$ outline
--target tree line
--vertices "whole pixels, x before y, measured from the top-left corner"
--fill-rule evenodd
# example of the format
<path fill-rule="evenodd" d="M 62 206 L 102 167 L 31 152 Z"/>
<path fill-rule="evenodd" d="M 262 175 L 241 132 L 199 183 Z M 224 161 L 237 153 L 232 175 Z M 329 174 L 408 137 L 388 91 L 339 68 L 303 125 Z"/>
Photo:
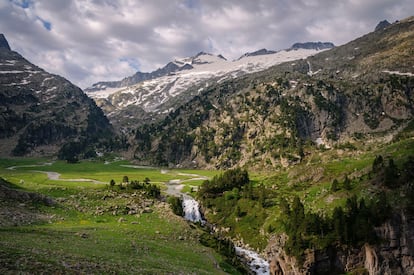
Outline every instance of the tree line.
<path fill-rule="evenodd" d="M 151 185 L 150 180 L 147 176 L 142 182 L 135 180 L 130 181 L 128 177 L 129 176 L 124 176 L 122 180 L 119 184 L 116 184 L 115 180 L 111 179 L 109 183 L 109 187 L 112 189 L 116 188 L 119 190 L 124 190 L 128 191 L 135 190 L 142 190 L 148 197 L 155 198 L 160 198 L 161 193 L 161 189 L 156 184 L 152 184 Z"/>

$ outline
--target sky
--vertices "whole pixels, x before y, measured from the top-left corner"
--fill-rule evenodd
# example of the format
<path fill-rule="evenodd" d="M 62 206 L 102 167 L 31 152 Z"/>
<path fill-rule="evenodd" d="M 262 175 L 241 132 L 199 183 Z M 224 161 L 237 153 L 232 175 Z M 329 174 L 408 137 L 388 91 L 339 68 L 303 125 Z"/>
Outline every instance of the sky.
<path fill-rule="evenodd" d="M 293 43 L 313 41 L 332 42 L 336 45 L 344 44 L 373 30 L 378 22 L 385 19 L 392 22 L 414 15 L 414 4 L 412 0 L 0 0 L 0 32 L 5 35 L 12 49 L 22 54 L 25 58 L 49 72 L 61 75 L 82 88 L 86 88 L 99 81 L 114 81 L 132 75 L 137 71 L 149 72 L 161 67 L 177 58 L 193 56 L 202 51 L 222 55 L 230 60 L 236 59 L 245 53 L 261 49 L 278 50 L 289 48 Z"/>

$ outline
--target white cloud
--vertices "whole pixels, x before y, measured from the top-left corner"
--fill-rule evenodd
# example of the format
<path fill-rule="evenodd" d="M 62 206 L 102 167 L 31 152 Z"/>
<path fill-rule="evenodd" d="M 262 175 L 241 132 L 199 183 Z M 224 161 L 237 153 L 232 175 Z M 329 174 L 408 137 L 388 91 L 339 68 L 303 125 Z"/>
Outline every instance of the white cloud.
<path fill-rule="evenodd" d="M 140 71 L 149 71 L 159 68 L 174 58 L 193 55 L 200 51 L 205 51 L 222 54 L 229 59 L 237 58 L 246 52 L 265 48 L 277 50 L 285 48 L 296 42 L 313 41 L 331 41 L 337 44 L 342 44 L 371 31 L 380 20 L 387 19 L 391 22 L 414 14 L 414 7 L 411 0 L 269 0 L 155 0 L 149 1 L 113 0 L 17 1 L 0 1 L 0 25 L 12 48 L 19 52 L 32 62 L 48 71 L 62 75 L 83 88 L 102 80 L 117 80 L 134 73 L 139 65 Z"/>

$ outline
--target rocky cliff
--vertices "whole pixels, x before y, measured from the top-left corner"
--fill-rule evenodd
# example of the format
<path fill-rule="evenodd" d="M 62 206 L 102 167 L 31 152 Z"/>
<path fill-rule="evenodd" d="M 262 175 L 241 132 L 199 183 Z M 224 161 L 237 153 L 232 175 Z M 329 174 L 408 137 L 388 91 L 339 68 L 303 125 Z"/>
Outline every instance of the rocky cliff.
<path fill-rule="evenodd" d="M 274 236 L 270 241 L 266 250 L 270 265 L 271 274 L 276 275 L 322 274 L 340 274 L 348 272 L 353 272 L 357 274 L 368 274 L 372 275 L 383 274 L 414 274 L 414 215 L 410 214 L 406 211 L 401 211 L 393 214 L 387 222 L 376 228 L 376 234 L 379 238 L 378 244 L 372 245 L 366 244 L 360 248 L 338 247 L 331 247 L 322 251 L 309 249 L 305 251 L 305 259 L 303 263 L 299 263 L 294 257 L 287 255 L 283 248 L 287 239 L 287 235 L 282 235 Z"/>
<path fill-rule="evenodd" d="M 41 155 L 57 153 L 64 144 L 76 141 L 92 144 L 112 133 L 112 127 L 102 111 L 83 91 L 62 77 L 48 73 L 25 59 L 18 52 L 11 51 L 6 39 L 1 35 L 0 44 L 0 155 L 4 156 L 15 155 Z"/>

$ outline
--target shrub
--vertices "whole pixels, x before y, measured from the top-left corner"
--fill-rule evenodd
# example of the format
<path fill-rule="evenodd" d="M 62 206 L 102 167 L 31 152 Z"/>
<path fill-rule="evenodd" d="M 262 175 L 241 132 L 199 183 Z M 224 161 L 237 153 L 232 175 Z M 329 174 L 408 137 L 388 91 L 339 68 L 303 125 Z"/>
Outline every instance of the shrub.
<path fill-rule="evenodd" d="M 183 208 L 182 205 L 182 199 L 178 197 L 173 196 L 168 198 L 168 202 L 170 205 L 171 210 L 172 208 L 173 213 L 179 216 L 183 216 L 184 214 Z"/>

